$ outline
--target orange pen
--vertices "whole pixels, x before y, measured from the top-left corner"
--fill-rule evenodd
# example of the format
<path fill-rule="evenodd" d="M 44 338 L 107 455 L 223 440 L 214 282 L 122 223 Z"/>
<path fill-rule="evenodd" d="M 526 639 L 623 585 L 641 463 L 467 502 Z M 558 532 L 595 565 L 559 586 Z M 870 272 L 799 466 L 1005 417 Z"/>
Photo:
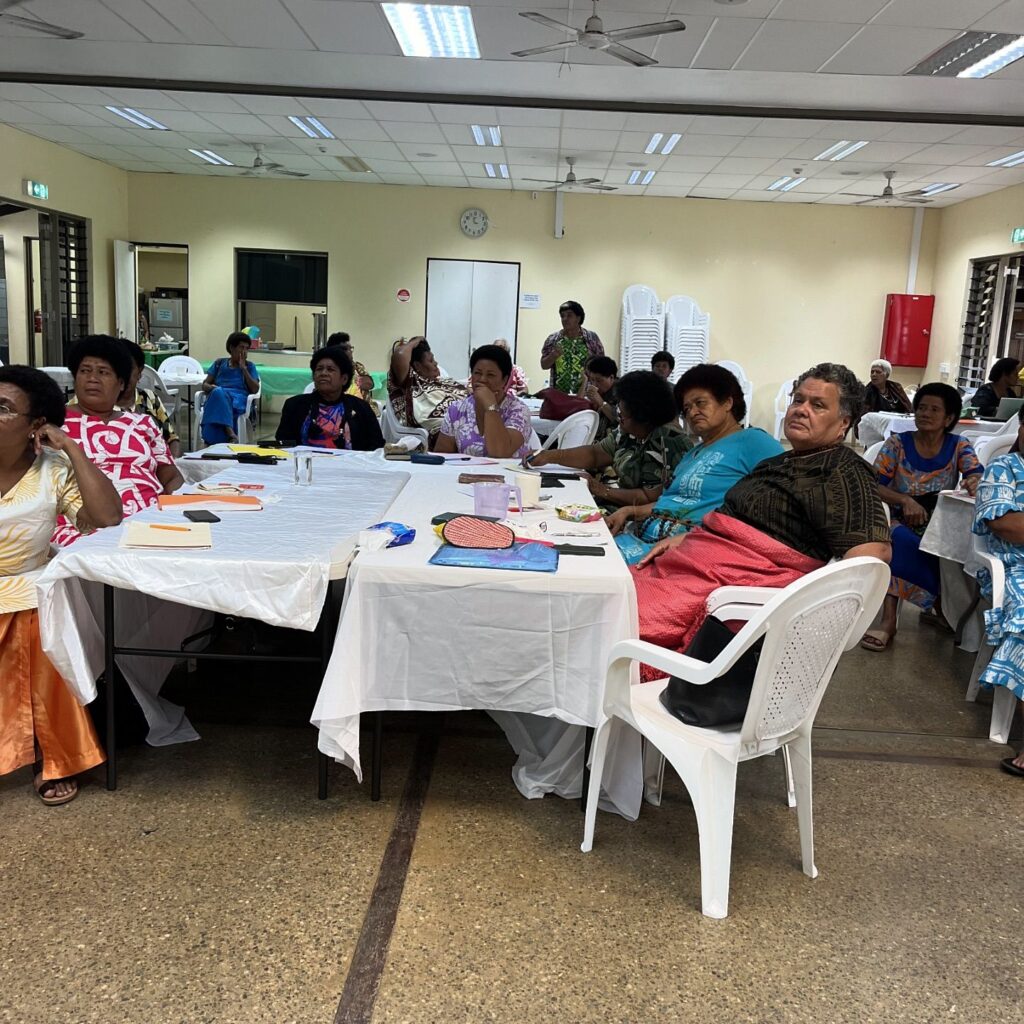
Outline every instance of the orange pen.
<path fill-rule="evenodd" d="M 178 532 L 190 532 L 191 527 L 159 524 L 148 524 L 150 528 L 154 529 Z"/>

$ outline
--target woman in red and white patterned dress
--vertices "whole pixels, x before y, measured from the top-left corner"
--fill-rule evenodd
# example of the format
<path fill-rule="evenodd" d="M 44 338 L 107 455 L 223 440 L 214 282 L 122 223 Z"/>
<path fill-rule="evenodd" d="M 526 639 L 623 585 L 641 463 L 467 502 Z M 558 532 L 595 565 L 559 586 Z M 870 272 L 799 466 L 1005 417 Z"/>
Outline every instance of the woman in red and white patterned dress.
<path fill-rule="evenodd" d="M 172 493 L 184 482 L 165 443 L 159 424 L 150 416 L 122 410 L 115 405 L 131 375 L 132 363 L 127 349 L 119 340 L 109 336 L 96 335 L 81 339 L 71 350 L 68 361 L 75 383 L 75 401 L 68 407 L 63 428 L 110 480 L 120 495 L 125 518 L 156 503 L 160 494 Z M 61 517 L 51 539 L 57 545 L 68 546 L 81 535 L 73 524 Z"/>

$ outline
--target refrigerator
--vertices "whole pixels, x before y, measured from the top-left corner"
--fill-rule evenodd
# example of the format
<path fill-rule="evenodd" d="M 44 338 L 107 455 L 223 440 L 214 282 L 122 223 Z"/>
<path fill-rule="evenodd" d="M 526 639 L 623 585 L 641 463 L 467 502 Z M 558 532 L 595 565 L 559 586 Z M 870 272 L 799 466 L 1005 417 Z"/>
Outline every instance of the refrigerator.
<path fill-rule="evenodd" d="M 150 335 L 153 341 L 158 341 L 163 335 L 168 335 L 174 340 L 180 342 L 187 340 L 187 299 L 153 298 L 149 300 L 149 317 Z"/>

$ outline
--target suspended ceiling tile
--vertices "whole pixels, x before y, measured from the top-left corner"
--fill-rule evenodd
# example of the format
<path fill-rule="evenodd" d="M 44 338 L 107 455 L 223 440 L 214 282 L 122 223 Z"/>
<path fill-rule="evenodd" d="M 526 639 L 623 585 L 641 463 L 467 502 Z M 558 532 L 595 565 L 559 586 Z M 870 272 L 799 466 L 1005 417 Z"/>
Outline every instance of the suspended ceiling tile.
<path fill-rule="evenodd" d="M 169 91 L 165 94 L 185 109 L 203 113 L 209 112 L 228 113 L 244 113 L 245 109 L 227 94 L 175 91 Z"/>
<path fill-rule="evenodd" d="M 685 31 L 658 36 L 652 50 L 652 55 L 663 67 L 682 68 L 689 68 L 694 58 L 707 39 L 714 24 L 714 18 L 694 16 L 685 14 L 678 18 L 687 26 Z M 661 16 L 650 19 L 654 22 L 666 20 Z M 632 42 L 626 40 L 626 44 L 632 46 Z"/>
<path fill-rule="evenodd" d="M 672 171 L 687 173 L 707 172 L 713 169 L 719 162 L 719 157 L 703 157 L 677 156 L 673 154 L 665 159 L 664 169 Z"/>
<path fill-rule="evenodd" d="M 445 152 L 450 154 L 449 158 L 463 163 L 468 162 L 486 162 L 497 163 L 506 162 L 506 150 L 502 147 L 481 147 L 474 145 L 470 146 L 461 146 L 441 147 Z"/>
<path fill-rule="evenodd" d="M 456 155 L 449 146 L 436 144 L 398 143 L 398 149 L 406 160 L 431 159 L 441 162 L 457 163 Z M 422 157 L 422 153 L 432 153 L 432 157 L 426 158 Z M 479 152 L 483 150 L 473 146 Z"/>
<path fill-rule="evenodd" d="M 740 201 L 769 202 L 773 200 L 775 194 L 756 190 L 748 189 L 743 190 L 737 190 L 732 199 Z"/>
<path fill-rule="evenodd" d="M 346 120 L 358 120 L 373 119 L 373 116 L 360 101 L 352 100 L 308 97 L 302 99 L 302 106 L 311 114 L 320 118 L 329 117 Z"/>
<path fill-rule="evenodd" d="M 653 114 L 637 114 L 629 113 L 623 130 L 628 133 L 642 133 L 649 137 L 652 132 L 660 132 L 667 134 L 677 133 L 682 134 L 689 130 L 694 120 L 693 116 L 688 116 Z"/>
<path fill-rule="evenodd" d="M 912 135 L 899 136 L 899 130 L 907 126 L 895 124 L 891 122 L 861 121 L 838 121 L 827 122 L 825 127 L 815 137 L 836 141 L 845 139 L 853 141 L 879 139 L 883 137 L 891 139 L 896 138 L 900 141 L 917 141 Z"/>
<path fill-rule="evenodd" d="M 817 193 L 803 192 L 799 187 L 788 193 L 777 193 L 774 201 L 782 203 L 798 203 L 811 204 L 819 201 L 826 197 Z"/>
<path fill-rule="evenodd" d="M 884 10 L 880 12 L 875 21 L 882 24 L 909 26 L 925 25 L 962 31 L 1000 6 L 1001 0 L 891 0 Z"/>
<path fill-rule="evenodd" d="M 236 46 L 246 48 L 257 48 L 277 50 L 311 50 L 316 49 L 310 37 L 299 25 L 293 16 L 276 0 L 202 0 L 201 7 L 202 13 Z"/>
<path fill-rule="evenodd" d="M 148 40 L 157 43 L 177 44 L 190 41 L 175 25 L 144 0 L 111 0 L 106 5 L 118 14 L 138 32 Z"/>
<path fill-rule="evenodd" d="M 496 107 L 490 106 L 470 106 L 455 104 L 432 104 L 427 108 L 433 116 L 439 123 L 448 124 L 461 122 L 467 124 L 476 123 L 481 125 L 498 123 Z M 414 118 L 404 118 L 410 121 Z"/>
<path fill-rule="evenodd" d="M 95 105 L 102 106 L 110 102 L 109 97 L 105 91 L 89 87 L 77 86 L 68 86 L 53 84 L 45 84 L 42 88 L 51 95 L 52 99 L 71 104 L 82 105 Z"/>
<path fill-rule="evenodd" d="M 1024 34 L 1024 0 L 1006 0 L 991 12 L 981 17 L 969 27 L 975 30 L 1002 32 L 1016 34 Z"/>
<path fill-rule="evenodd" d="M 752 158 L 726 157 L 718 162 L 714 169 L 721 173 L 754 175 L 762 172 L 774 162 L 769 159 Z"/>
<path fill-rule="evenodd" d="M 823 64 L 820 70 L 828 73 L 858 75 L 901 75 L 954 38 L 958 33 L 947 29 L 872 25 L 864 28 L 839 52 Z"/>
<path fill-rule="evenodd" d="M 196 6 L 189 0 L 159 0 L 158 11 L 165 19 L 192 44 L 209 45 L 224 45 L 232 41 L 213 24 L 202 12 L 205 5 L 201 2 Z"/>
<path fill-rule="evenodd" d="M 972 184 L 990 184 L 1001 187 L 1006 187 L 1024 182 L 1024 165 L 1016 168 L 990 168 L 991 173 L 975 179 Z"/>
<path fill-rule="evenodd" d="M 123 88 L 106 88 L 102 91 L 109 97 L 105 102 L 125 107 L 130 107 L 155 116 L 156 111 L 162 112 L 187 109 L 187 104 L 183 104 L 169 94 L 160 90 Z M 78 102 L 84 104 L 85 100 Z M 162 119 L 157 115 L 158 120 Z"/>
<path fill-rule="evenodd" d="M 370 115 L 380 120 L 435 123 L 435 119 L 430 106 L 426 104 L 399 102 L 375 101 L 364 101 L 363 103 Z"/>
<path fill-rule="evenodd" d="M 787 155 L 802 144 L 805 140 L 790 138 L 776 138 L 748 137 L 739 140 L 729 155 L 736 156 L 749 156 L 782 157 Z"/>
<path fill-rule="evenodd" d="M 615 149 L 618 139 L 619 133 L 591 130 L 562 128 L 560 141 L 562 152 L 571 154 L 574 150 L 587 151 L 610 151 Z"/>
<path fill-rule="evenodd" d="M 427 159 L 410 160 L 410 165 L 416 172 L 424 175 L 429 174 L 436 176 L 459 176 L 464 174 L 463 167 L 458 162 Z"/>
<path fill-rule="evenodd" d="M 760 20 L 768 17 L 777 6 L 779 0 L 750 0 L 746 3 L 740 3 L 735 6 L 722 4 L 719 0 L 672 0 L 672 16 L 685 18 L 690 13 L 698 15 L 719 18 L 724 21 L 745 20 Z"/>
<path fill-rule="evenodd" d="M 751 134 L 761 122 L 762 118 L 733 117 L 729 116 L 695 116 L 689 127 L 689 132 L 693 134 L 702 134 L 732 136 L 745 136 Z"/>
<path fill-rule="evenodd" d="M 387 184 L 402 185 L 423 185 L 423 179 L 417 174 L 381 174 L 380 176 L 383 183 Z"/>
<path fill-rule="evenodd" d="M 725 189 L 699 188 L 701 189 L 691 189 L 689 193 L 689 198 L 719 199 L 730 199 L 734 194 L 736 190 Z"/>
<path fill-rule="evenodd" d="M 304 114 L 305 111 L 299 100 L 285 96 L 266 96 L 238 94 L 231 97 L 246 111 L 256 115 L 278 115 L 283 116 Z"/>
<path fill-rule="evenodd" d="M 442 187 L 468 187 L 468 182 L 464 175 L 434 175 L 423 173 L 422 177 L 426 185 Z"/>
<path fill-rule="evenodd" d="M 54 123 L 54 118 L 43 112 L 49 107 L 61 108 L 61 104 L 40 104 L 22 105 L 0 98 L 0 123 Z"/>
<path fill-rule="evenodd" d="M 394 143 L 362 140 L 347 140 L 347 143 L 353 154 L 375 164 L 381 161 L 404 162 L 401 152 Z"/>
<path fill-rule="evenodd" d="M 559 128 L 551 127 L 503 127 L 501 133 L 504 146 L 516 148 L 528 148 L 532 149 L 545 148 L 557 149 L 559 145 L 561 136 Z M 468 127 L 464 130 L 469 133 Z M 446 134 L 451 138 L 447 130 Z"/>
<path fill-rule="evenodd" d="M 434 123 L 422 123 L 395 121 L 380 121 L 380 125 L 391 139 L 396 142 L 423 143 L 445 143 L 445 137 L 441 126 Z M 465 129 L 467 136 L 469 131 Z"/>
<path fill-rule="evenodd" d="M 734 67 L 742 70 L 781 72 L 814 72 L 854 36 L 857 26 L 823 22 L 772 21 L 766 22 Z"/>
<path fill-rule="evenodd" d="M 653 181 L 662 187 L 671 186 L 677 189 L 685 189 L 698 184 L 706 177 L 700 173 L 687 173 L 664 171 L 659 171 Z M 627 174 L 622 180 L 628 180 Z"/>
<path fill-rule="evenodd" d="M 731 189 L 738 189 L 747 187 L 751 181 L 751 175 L 740 175 L 712 173 L 702 177 L 700 184 L 702 188 Z"/>
<path fill-rule="evenodd" d="M 158 133 L 139 129 L 130 130 L 114 126 L 88 126 L 79 126 L 79 130 L 87 134 L 91 141 L 115 145 L 144 145 Z M 154 143 L 154 148 L 160 148 Z"/>
<path fill-rule="evenodd" d="M 857 153 L 858 159 L 893 163 L 904 160 L 912 156 L 916 157 L 925 150 L 919 143 L 913 142 L 904 143 L 881 141 L 873 141 Z M 841 166 L 846 161 L 837 161 L 836 165 Z"/>
<path fill-rule="evenodd" d="M 140 32 L 98 0 L 78 0 L 73 4 L 58 0 L 33 0 L 26 11 L 45 21 L 85 33 L 86 39 L 119 42 L 146 42 L 146 37 Z"/>
<path fill-rule="evenodd" d="M 34 85 L 19 83 L 12 83 L 0 82 L 0 99 L 16 102 L 24 101 L 47 102 L 52 102 L 53 95 Z"/>
<path fill-rule="evenodd" d="M 236 135 L 258 136 L 278 134 L 268 123 L 257 116 L 249 113 L 237 114 L 214 112 L 207 112 L 204 116 L 218 128 Z"/>
<path fill-rule="evenodd" d="M 813 119 L 787 118 L 783 117 L 777 118 L 765 117 L 749 135 L 757 137 L 777 137 L 803 139 L 809 139 L 825 128 L 828 122 L 823 120 Z"/>
<path fill-rule="evenodd" d="M 149 115 L 153 117 L 173 132 L 211 132 L 217 130 L 212 122 L 198 114 L 189 111 L 173 110 L 165 110 L 163 111 L 155 111 Z M 158 133 L 162 136 L 168 133 Z"/>
<path fill-rule="evenodd" d="M 679 186 L 673 187 L 653 184 L 642 189 L 642 194 L 646 196 L 665 198 L 685 198 L 687 191 L 686 186 Z"/>
<path fill-rule="evenodd" d="M 358 140 L 363 141 L 386 143 L 393 145 L 384 131 L 376 121 L 325 116 L 320 118 L 323 124 L 339 139 L 346 141 Z"/>
<path fill-rule="evenodd" d="M 324 2 L 320 0 L 283 0 L 285 6 L 321 51 L 350 54 L 370 53 L 375 54 L 400 55 L 400 49 L 377 3 Z"/>
<path fill-rule="evenodd" d="M 504 132 L 504 127 L 559 127 L 561 122 L 561 114 L 559 110 L 543 108 L 509 107 L 502 107 L 497 109 L 498 124 L 502 126 Z"/>
<path fill-rule="evenodd" d="M 557 149 L 534 149 L 506 148 L 505 152 L 510 167 L 517 164 L 535 167 L 544 166 L 554 167 L 558 162 L 558 156 Z"/>
<path fill-rule="evenodd" d="M 988 147 L 982 146 L 969 146 L 949 144 L 936 144 L 916 152 L 913 157 L 915 163 L 936 163 L 940 164 L 973 163 L 977 162 L 976 158 L 988 152 Z"/>
<path fill-rule="evenodd" d="M 1024 129 L 1017 127 L 989 126 L 976 126 L 967 128 L 950 137 L 947 141 L 951 144 L 998 146 L 1006 145 L 1010 146 L 1024 144 Z"/>
<path fill-rule="evenodd" d="M 700 156 L 726 156 L 734 152 L 745 140 L 746 136 L 734 135 L 705 135 L 686 133 L 673 151 L 673 155 Z"/>
<path fill-rule="evenodd" d="M 761 23 L 752 18 L 734 17 L 724 17 L 716 21 L 691 63 L 692 68 L 712 70 L 728 70 L 734 66 L 759 30 Z"/>
<path fill-rule="evenodd" d="M 891 126 L 883 135 L 873 137 L 889 140 L 905 142 L 936 143 L 946 141 L 964 129 L 963 125 L 934 124 L 930 123 L 909 123 Z"/>
<path fill-rule="evenodd" d="M 944 182 L 959 183 L 972 182 L 986 177 L 995 169 L 983 165 L 975 166 L 958 165 L 940 169 L 936 175 L 936 179 Z"/>
<path fill-rule="evenodd" d="M 825 21 L 858 24 L 866 24 L 887 4 L 889 0 L 781 0 L 772 13 L 772 19 Z"/>

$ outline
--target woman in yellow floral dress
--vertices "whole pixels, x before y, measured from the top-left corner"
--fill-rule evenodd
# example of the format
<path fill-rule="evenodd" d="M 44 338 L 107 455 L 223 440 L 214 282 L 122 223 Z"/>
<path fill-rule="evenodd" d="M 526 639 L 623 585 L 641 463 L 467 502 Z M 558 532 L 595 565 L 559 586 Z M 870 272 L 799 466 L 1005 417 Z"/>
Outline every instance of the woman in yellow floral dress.
<path fill-rule="evenodd" d="M 122 514 L 121 501 L 113 485 L 61 428 L 66 404 L 59 387 L 41 371 L 22 366 L 0 367 L 0 775 L 35 763 L 35 790 L 44 804 L 64 804 L 78 795 L 76 775 L 104 761 L 105 757 L 85 708 L 81 707 L 41 649 L 35 582 L 50 556 L 49 541 L 58 515 L 64 514 L 82 530 L 119 524 Z"/>

